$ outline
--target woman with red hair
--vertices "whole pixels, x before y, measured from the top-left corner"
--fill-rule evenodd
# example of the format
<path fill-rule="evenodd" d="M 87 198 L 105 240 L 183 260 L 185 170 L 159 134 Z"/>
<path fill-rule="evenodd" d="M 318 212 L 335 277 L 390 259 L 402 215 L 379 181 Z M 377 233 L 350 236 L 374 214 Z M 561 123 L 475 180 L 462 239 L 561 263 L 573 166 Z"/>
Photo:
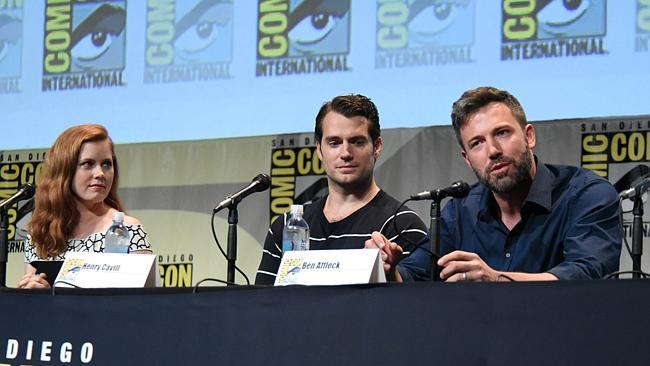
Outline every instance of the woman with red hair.
<path fill-rule="evenodd" d="M 68 252 L 104 252 L 105 232 L 112 223 L 112 213 L 124 210 L 118 195 L 118 186 L 119 172 L 113 144 L 105 128 L 97 124 L 84 124 L 67 129 L 57 139 L 47 155 L 45 166 L 36 191 L 35 206 L 29 226 L 30 232 L 25 247 L 25 274 L 17 286 L 21 288 L 49 288 L 54 280 L 55 274 L 46 275 L 39 267 L 47 268 L 54 264 L 60 265 Z M 125 215 L 124 223 L 131 236 L 130 252 L 152 252 L 148 237 L 138 219 Z"/>

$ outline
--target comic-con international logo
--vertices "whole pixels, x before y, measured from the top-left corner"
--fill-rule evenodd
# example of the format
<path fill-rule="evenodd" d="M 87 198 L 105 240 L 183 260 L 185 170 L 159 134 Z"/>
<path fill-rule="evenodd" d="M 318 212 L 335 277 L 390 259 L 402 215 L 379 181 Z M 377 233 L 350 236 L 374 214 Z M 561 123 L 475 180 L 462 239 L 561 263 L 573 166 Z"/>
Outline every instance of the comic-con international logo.
<path fill-rule="evenodd" d="M 22 185 L 27 183 L 36 184 L 44 167 L 45 151 L 38 151 L 4 152 L 0 151 L 0 202 L 14 195 Z M 7 247 L 8 253 L 19 253 L 24 252 L 24 246 L 28 231 L 28 223 L 31 217 L 31 213 L 33 209 L 33 200 L 22 200 L 8 207 L 6 210 L 8 221 L 8 243 Z"/>
<path fill-rule="evenodd" d="M 276 137 L 272 141 L 271 163 L 270 216 L 271 223 L 280 215 L 288 211 L 292 204 L 306 204 L 327 194 L 327 180 L 324 167 L 317 153 L 313 134 L 301 134 L 297 135 L 284 135 Z"/>
<path fill-rule="evenodd" d="M 192 287 L 193 273 L 193 254 L 186 254 L 162 254 L 158 255 L 158 266 L 160 277 L 160 282 L 162 287 Z"/>
<path fill-rule="evenodd" d="M 601 122 L 581 123 L 581 158 L 582 166 L 609 180 L 619 193 L 636 186 L 650 177 L 650 119 L 629 119 L 627 120 L 606 120 Z M 631 237 L 632 205 L 631 200 L 624 200 L 623 205 L 623 220 L 625 236 Z M 645 239 L 650 237 L 650 223 L 645 219 L 643 231 Z M 644 203 L 645 213 L 650 212 L 650 202 Z"/>
<path fill-rule="evenodd" d="M 233 7 L 232 0 L 147 0 L 147 20 L 144 83 L 166 83 L 211 80 L 229 78 L 232 55 L 233 25 Z"/>
<path fill-rule="evenodd" d="M 42 91 L 47 91 L 115 87 L 124 85 L 123 72 L 125 67 L 126 31 L 126 0 L 116 1 L 70 0 L 47 0 L 45 4 L 45 14 Z"/>
<path fill-rule="evenodd" d="M 394 68 L 420 66 L 455 64 L 472 62 L 471 52 L 474 41 L 475 17 L 475 5 L 474 0 L 452 0 L 430 1 L 408 0 L 377 0 L 376 68 Z"/>
<path fill-rule="evenodd" d="M 17 93 L 21 91 L 19 82 L 21 74 L 22 54 L 23 17 L 22 0 L 14 1 L 0 1 L 0 94 L 4 94 Z"/>
<path fill-rule="evenodd" d="M 605 47 L 606 25 L 606 0 L 502 0 L 502 35 L 501 60 L 521 60 L 599 55 L 608 54 Z"/>
<path fill-rule="evenodd" d="M 349 71 L 349 67 L 347 57 L 350 51 L 350 0 L 259 0 L 257 26 L 257 55 L 256 76 L 261 77 Z"/>
<path fill-rule="evenodd" d="M 637 8 L 636 31 L 636 35 L 635 50 L 638 52 L 648 52 L 650 40 L 650 0 L 637 0 Z"/>

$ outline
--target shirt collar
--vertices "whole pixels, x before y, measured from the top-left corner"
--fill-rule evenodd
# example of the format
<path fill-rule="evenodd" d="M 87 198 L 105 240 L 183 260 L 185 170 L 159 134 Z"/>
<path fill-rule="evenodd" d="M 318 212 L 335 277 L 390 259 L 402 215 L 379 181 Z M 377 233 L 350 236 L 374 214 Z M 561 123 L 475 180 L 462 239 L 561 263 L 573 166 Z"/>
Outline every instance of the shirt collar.
<path fill-rule="evenodd" d="M 552 205 L 552 194 L 554 183 L 554 177 L 550 170 L 534 155 L 536 167 L 536 173 L 527 197 L 522 208 L 522 213 L 527 206 L 534 205 L 550 212 Z M 496 201 L 492 193 L 487 186 L 479 183 L 479 188 L 481 193 L 480 204 L 481 209 L 478 212 L 478 218 L 486 220 L 488 216 L 497 217 L 498 210 L 496 206 Z"/>
<path fill-rule="evenodd" d="M 534 157 L 536 168 L 536 174 L 527 197 L 524 203 L 524 207 L 529 203 L 535 204 L 545 209 L 546 211 L 550 212 L 552 205 L 552 194 L 554 182 L 554 178 L 551 172 L 544 164 L 540 162 L 536 155 Z"/>

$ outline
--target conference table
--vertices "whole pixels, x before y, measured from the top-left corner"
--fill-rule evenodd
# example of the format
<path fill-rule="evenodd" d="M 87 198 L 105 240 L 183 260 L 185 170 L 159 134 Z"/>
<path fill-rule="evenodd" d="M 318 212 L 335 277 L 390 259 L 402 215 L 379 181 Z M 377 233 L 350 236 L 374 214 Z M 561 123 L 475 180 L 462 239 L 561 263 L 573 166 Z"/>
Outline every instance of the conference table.
<path fill-rule="evenodd" d="M 628 279 L 592 281 L 484 283 L 390 283 L 369 285 L 264 287 L 258 286 L 128 289 L 73 289 L 41 290 L 0 289 L 0 365 L 50 365 L 71 364 L 112 365 L 497 365 L 642 365 L 650 364 L 650 281 Z"/>

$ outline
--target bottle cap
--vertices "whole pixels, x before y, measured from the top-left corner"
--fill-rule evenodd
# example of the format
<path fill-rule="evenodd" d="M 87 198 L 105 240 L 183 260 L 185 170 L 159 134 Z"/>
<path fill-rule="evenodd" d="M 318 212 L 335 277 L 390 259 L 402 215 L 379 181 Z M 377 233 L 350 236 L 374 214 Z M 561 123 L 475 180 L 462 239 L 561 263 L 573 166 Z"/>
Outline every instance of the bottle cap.
<path fill-rule="evenodd" d="M 114 212 L 112 216 L 112 219 L 114 222 L 118 222 L 123 223 L 124 221 L 124 213 L 122 212 L 116 211 L 118 212 Z"/>
<path fill-rule="evenodd" d="M 302 215 L 303 213 L 303 206 L 301 205 L 292 205 L 291 204 L 290 209 L 291 214 L 297 214 Z"/>

